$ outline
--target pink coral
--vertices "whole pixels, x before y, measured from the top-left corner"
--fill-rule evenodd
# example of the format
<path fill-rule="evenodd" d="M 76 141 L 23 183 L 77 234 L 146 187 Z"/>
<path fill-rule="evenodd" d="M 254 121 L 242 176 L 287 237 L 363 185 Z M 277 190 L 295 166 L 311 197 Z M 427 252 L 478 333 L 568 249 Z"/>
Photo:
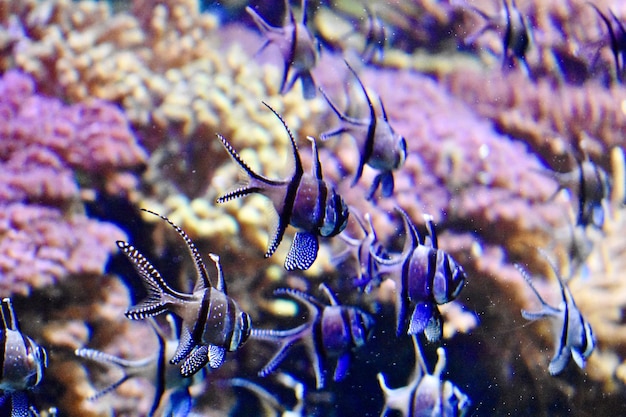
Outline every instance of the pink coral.
<path fill-rule="evenodd" d="M 31 288 L 38 288 L 53 284 L 71 275 L 91 275 L 102 274 L 109 254 L 115 250 L 115 239 L 124 239 L 124 234 L 114 225 L 89 219 L 79 214 L 66 219 L 61 209 L 27 204 L 15 203 L 1 206 L 0 213 L 0 285 L 0 296 L 5 297 L 15 293 L 28 294 Z"/>
<path fill-rule="evenodd" d="M 124 238 L 124 233 L 111 224 L 89 219 L 83 214 L 79 204 L 81 191 L 76 180 L 76 170 L 82 170 L 84 178 L 100 184 L 103 176 L 144 163 L 146 154 L 134 137 L 123 114 L 113 105 L 100 101 L 66 105 L 56 99 L 41 96 L 36 93 L 32 79 L 16 71 L 9 71 L 0 80 L 0 205 L 0 295 L 7 296 L 17 293 L 26 294 L 32 289 L 50 285 L 72 276 L 101 274 L 110 253 L 115 250 L 114 240 Z"/>

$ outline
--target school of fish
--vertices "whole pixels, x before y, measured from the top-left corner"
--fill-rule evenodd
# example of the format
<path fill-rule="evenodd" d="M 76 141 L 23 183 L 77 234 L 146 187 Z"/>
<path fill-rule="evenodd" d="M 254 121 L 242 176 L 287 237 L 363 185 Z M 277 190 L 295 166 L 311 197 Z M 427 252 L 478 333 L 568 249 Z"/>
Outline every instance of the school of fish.
<path fill-rule="evenodd" d="M 254 321 L 227 291 L 227 282 L 237 280 L 224 272 L 218 254 L 208 254 L 216 272 L 212 279 L 197 248 L 185 232 L 166 217 L 142 207 L 145 213 L 156 216 L 179 235 L 194 266 L 193 287 L 188 293 L 175 289 L 175 277 L 163 276 L 132 242 L 115 242 L 135 270 L 147 295 L 124 313 L 128 319 L 148 321 L 158 342 L 158 350 L 133 361 L 89 348 L 76 349 L 76 356 L 103 366 L 122 369 L 122 376 L 97 391 L 90 399 L 97 402 L 131 378 L 146 378 L 154 384 L 155 392 L 149 415 L 192 416 L 196 399 L 192 387 L 201 383 L 208 371 L 220 368 L 228 359 L 229 353 L 245 349 L 251 339 L 275 347 L 273 357 L 260 358 L 257 383 L 244 376 L 222 381 L 222 387 L 251 393 L 276 415 L 305 416 L 307 393 L 344 380 L 358 351 L 368 343 L 377 320 L 377 311 L 360 305 L 342 304 L 329 284 L 320 284 L 318 292 L 282 287 L 273 292 L 277 298 L 291 300 L 305 311 L 296 327 L 283 329 L 254 327 Z M 284 262 L 285 270 L 308 270 L 319 256 L 320 241 L 339 238 L 346 251 L 334 254 L 333 264 L 352 262 L 354 271 L 349 273 L 356 291 L 365 296 L 386 281 L 394 284 L 395 329 L 386 336 L 402 342 L 410 339 L 415 353 L 414 370 L 406 386 L 391 389 L 382 371 L 376 375 L 385 401 L 379 414 L 384 417 L 394 409 L 404 416 L 463 416 L 471 411 L 471 400 L 453 381 L 443 380 L 447 352 L 440 346 L 444 323 L 439 307 L 458 298 L 469 279 L 460 263 L 439 246 L 433 216 L 423 214 L 425 235 L 403 207 L 395 206 L 396 218 L 404 242 L 401 252 L 395 252 L 391 237 L 377 235 L 369 212 L 361 215 L 336 190 L 335 185 L 325 179 L 315 137 L 307 137 L 312 152 L 310 173 L 304 168 L 298 141 L 281 115 L 264 102 L 288 136 L 294 171 L 286 179 L 270 179 L 252 169 L 226 138 L 217 132 L 217 140 L 246 176 L 246 184 L 217 198 L 218 205 L 257 193 L 267 198 L 276 213 L 276 224 L 271 224 L 265 258 L 273 256 L 291 226 L 296 230 Z M 345 133 L 353 139 L 358 162 L 352 185 L 359 183 L 366 166 L 377 172 L 364 199 L 389 198 L 394 194 L 394 172 L 402 169 L 407 156 L 407 140 L 395 131 L 381 99 L 376 106 L 354 67 L 346 60 L 345 65 L 362 94 L 368 112 L 360 117 L 340 110 L 327 92 L 316 84 L 311 73 L 319 61 L 320 45 L 307 25 L 305 0 L 301 4 L 302 18 L 297 21 L 289 1 L 285 0 L 285 15 L 283 27 L 272 27 L 252 6 L 245 9 L 266 40 L 258 53 L 268 48 L 277 47 L 284 61 L 280 93 L 288 93 L 300 79 L 304 98 L 311 99 L 319 92 L 338 121 L 338 126 L 318 135 L 323 143 Z M 29 398 L 43 377 L 47 362 L 46 350 L 20 331 L 10 298 L 2 300 L 0 339 L 0 411 L 13 417 L 40 415 Z M 528 320 L 549 319 L 556 329 L 555 351 L 547 371 L 553 376 L 563 372 L 571 358 L 582 369 L 597 344 L 592 329 L 577 307 L 568 285 L 570 277 L 562 277 L 551 255 L 537 248 L 554 273 L 562 300 L 558 306 L 549 305 L 533 283 L 530 273 L 520 264 L 515 265 L 540 304 L 540 310 L 521 310 L 521 316 Z M 571 227 L 584 235 L 587 228 L 602 229 L 611 191 L 609 175 L 586 155 L 573 154 L 574 169 L 564 173 L 544 169 L 540 173 L 556 183 L 555 195 L 564 191 L 571 195 L 576 220 Z M 518 67 L 530 77 L 534 76 L 524 56 L 532 42 L 530 25 L 513 0 L 502 0 L 501 13 L 492 16 L 473 6 L 465 6 L 467 11 L 483 18 L 486 24 L 464 40 L 469 45 L 488 30 L 502 32 L 502 70 Z M 382 57 L 387 36 L 385 26 L 374 11 L 365 6 L 367 23 L 364 27 L 365 47 L 361 58 L 366 64 Z M 610 9 L 607 13 L 590 4 L 607 28 L 618 77 L 623 77 L 626 55 L 624 26 Z M 297 403 L 290 407 L 264 384 L 263 379 L 270 376 L 284 388 L 292 389 Z M 298 345 L 303 346 L 308 368 L 281 369 Z M 425 344 L 435 344 L 438 359 L 432 374 L 421 352 Z M 352 236 L 346 231 L 349 221 L 355 222 L 363 237 Z M 584 254 L 571 261 L 578 266 L 584 264 Z M 57 415 L 56 409 L 49 409 L 45 415 Z"/>

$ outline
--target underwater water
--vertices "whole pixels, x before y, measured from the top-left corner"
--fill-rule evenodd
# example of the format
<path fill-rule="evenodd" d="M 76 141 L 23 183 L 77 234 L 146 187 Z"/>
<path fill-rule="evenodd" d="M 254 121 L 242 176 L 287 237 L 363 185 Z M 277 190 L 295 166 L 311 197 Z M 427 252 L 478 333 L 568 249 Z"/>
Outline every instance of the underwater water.
<path fill-rule="evenodd" d="M 0 0 L 0 289 L 3 325 L 0 335 L 0 415 L 13 416 L 411 416 L 620 416 L 626 414 L 626 270 L 624 145 L 626 128 L 625 46 L 626 4 L 607 0 L 306 1 L 260 1 L 134 0 L 128 1 Z"/>

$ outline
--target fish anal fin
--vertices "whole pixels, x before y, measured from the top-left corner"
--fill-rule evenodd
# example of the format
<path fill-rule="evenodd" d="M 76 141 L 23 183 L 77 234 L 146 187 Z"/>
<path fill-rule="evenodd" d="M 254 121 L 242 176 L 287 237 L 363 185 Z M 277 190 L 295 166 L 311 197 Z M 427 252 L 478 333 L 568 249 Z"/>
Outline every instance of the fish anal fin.
<path fill-rule="evenodd" d="M 187 327 L 182 327 L 178 346 L 174 355 L 169 362 L 172 364 L 177 364 L 186 357 L 187 357 L 195 345 L 194 341 L 192 339 L 192 335 Z"/>

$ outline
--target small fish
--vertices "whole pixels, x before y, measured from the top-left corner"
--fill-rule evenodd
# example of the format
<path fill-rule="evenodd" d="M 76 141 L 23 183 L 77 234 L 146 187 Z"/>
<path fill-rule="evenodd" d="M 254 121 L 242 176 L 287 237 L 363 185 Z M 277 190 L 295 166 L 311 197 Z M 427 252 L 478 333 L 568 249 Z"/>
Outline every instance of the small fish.
<path fill-rule="evenodd" d="M 458 296 L 466 281 L 466 275 L 462 267 L 447 253 L 439 249 L 432 216 L 424 215 L 430 240 L 428 244 L 419 233 L 405 211 L 396 207 L 403 219 L 405 234 L 405 241 L 402 253 L 398 255 L 388 255 L 388 258 L 384 258 L 375 253 L 371 253 L 382 276 L 388 275 L 394 282 L 396 287 L 396 314 L 397 332 L 399 336 L 406 327 L 408 308 L 413 305 L 413 311 L 408 325 L 407 334 L 414 335 L 423 331 L 430 342 L 435 342 L 441 339 L 442 331 L 442 318 L 437 306 L 452 301 Z"/>
<path fill-rule="evenodd" d="M 403 417 L 413 416 L 418 417 L 461 417 L 466 414 L 471 404 L 469 397 L 450 381 L 442 380 L 442 375 L 446 365 L 446 359 L 445 350 L 441 347 L 437 348 L 438 359 L 433 374 L 429 374 L 416 336 L 412 336 L 415 354 L 415 367 L 409 383 L 404 387 L 393 389 L 389 388 L 382 373 L 378 373 L 377 377 L 385 398 L 385 404 L 379 416 L 384 417 L 391 410 L 398 410 Z"/>
<path fill-rule="evenodd" d="M 367 25 L 365 28 L 365 46 L 362 54 L 362 58 L 365 63 L 372 63 L 378 54 L 377 62 L 382 62 L 384 54 L 384 50 L 387 37 L 386 31 L 383 22 L 377 14 L 366 5 L 364 8 L 367 16 Z"/>
<path fill-rule="evenodd" d="M 249 178 L 248 184 L 218 198 L 216 202 L 221 203 L 253 193 L 263 194 L 271 200 L 278 215 L 278 223 L 265 254 L 266 258 L 272 256 L 282 240 L 287 226 L 291 225 L 299 229 L 295 236 L 284 264 L 286 270 L 307 270 L 316 259 L 319 247 L 318 237 L 332 237 L 344 230 L 347 224 L 349 213 L 348 206 L 334 188 L 323 179 L 322 170 L 314 137 L 308 137 L 312 144 L 313 158 L 312 174 L 304 173 L 298 149 L 293 135 L 280 115 L 267 104 L 263 103 L 278 117 L 288 133 L 292 146 L 295 168 L 291 178 L 283 180 L 272 180 L 254 172 L 243 160 L 228 141 L 220 135 L 218 136 L 228 153 L 246 173 Z"/>
<path fill-rule="evenodd" d="M 382 101 L 380 101 L 382 117 L 377 117 L 371 100 L 362 82 L 352 67 L 345 61 L 348 68 L 355 77 L 363 92 L 369 109 L 369 118 L 361 119 L 354 118 L 342 113 L 320 87 L 321 93 L 340 120 L 340 126 L 333 130 L 322 134 L 320 138 L 324 141 L 333 136 L 348 133 L 353 137 L 359 150 L 359 163 L 352 186 L 358 182 L 362 175 L 365 164 L 380 172 L 375 178 L 373 183 L 368 192 L 366 199 L 371 200 L 378 187 L 382 185 L 382 197 L 390 197 L 394 189 L 394 180 L 392 171 L 399 169 L 404 164 L 407 154 L 406 140 L 391 127 Z"/>
<path fill-rule="evenodd" d="M 610 40 L 610 45 L 614 60 L 616 71 L 616 77 L 619 83 L 623 82 L 623 77 L 626 67 L 626 27 L 617 17 L 611 9 L 609 9 L 609 13 L 616 25 L 617 29 L 614 28 L 612 23 L 608 16 L 601 12 L 599 8 L 591 3 L 587 3 L 594 8 L 607 28 Z"/>
<path fill-rule="evenodd" d="M 47 363 L 47 354 L 44 348 L 40 346 L 32 339 L 20 331 L 10 297 L 4 298 L 1 303 L 0 310 L 2 321 L 2 328 L 0 332 L 1 361 L 0 390 L 3 391 L 0 405 L 4 404 L 9 399 L 11 403 L 11 417 L 29 416 L 36 412 L 29 402 L 26 391 L 38 385 L 42 380 Z"/>
<path fill-rule="evenodd" d="M 235 351 L 243 345 L 249 336 L 251 328 L 251 320 L 247 313 L 243 312 L 237 303 L 227 295 L 223 272 L 217 255 L 209 254 L 217 269 L 217 287 L 212 287 L 206 268 L 195 246 L 185 232 L 165 217 L 153 212 L 143 209 L 142 210 L 159 217 L 172 226 L 184 240 L 188 250 L 194 261 L 197 276 L 195 286 L 192 294 L 181 293 L 169 287 L 160 274 L 140 252 L 127 242 L 117 241 L 118 246 L 131 262 L 140 276 L 148 294 L 146 299 L 126 311 L 125 315 L 130 319 L 137 320 L 155 316 L 168 311 L 173 313 L 182 319 L 182 326 L 179 343 L 174 356 L 170 359 L 170 364 L 177 364 L 184 360 L 180 372 L 185 377 L 195 374 L 208 363 L 212 369 L 222 365 L 226 351 Z"/>
<path fill-rule="evenodd" d="M 595 348 L 595 338 L 590 325 L 585 320 L 576 305 L 570 290 L 563 282 L 555 265 L 548 259 L 550 266 L 554 272 L 559 283 L 562 300 L 558 308 L 552 307 L 546 303 L 532 283 L 531 277 L 525 269 L 519 264 L 514 265 L 523 277 L 539 300 L 542 307 L 538 312 L 521 311 L 522 316 L 528 320 L 534 320 L 546 317 L 552 318 L 559 333 L 556 339 L 556 347 L 555 354 L 549 365 L 548 370 L 551 375 L 556 375 L 562 372 L 567 365 L 571 356 L 581 369 L 585 368 L 586 360 Z"/>
<path fill-rule="evenodd" d="M 254 393 L 269 409 L 274 415 L 282 417 L 302 417 L 306 416 L 305 411 L 305 387 L 303 383 L 297 380 L 290 375 L 285 373 L 279 373 L 275 376 L 279 383 L 287 388 L 293 389 L 296 403 L 290 408 L 281 402 L 278 397 L 271 393 L 266 389 L 255 383 L 245 379 L 239 378 L 232 378 L 226 382 L 231 386 L 244 388 Z"/>
<path fill-rule="evenodd" d="M 353 282 L 359 287 L 365 286 L 365 291 L 369 292 L 373 286 L 379 285 L 380 281 L 379 275 L 373 258 L 371 254 L 373 253 L 380 257 L 384 257 L 384 248 L 377 238 L 369 212 L 365 216 L 365 223 L 353 208 L 350 213 L 353 213 L 358 225 L 364 234 L 363 238 L 356 238 L 347 235 L 345 230 L 338 236 L 349 246 L 346 250 L 334 256 L 333 261 L 335 265 L 341 264 L 349 258 L 356 260 L 356 275 Z"/>
<path fill-rule="evenodd" d="M 309 295 L 293 289 L 279 289 L 273 292 L 277 295 L 284 295 L 304 303 L 308 310 L 308 322 L 289 330 L 276 330 L 254 329 L 251 336 L 256 339 L 280 342 L 280 348 L 259 373 L 259 376 L 265 376 L 272 372 L 284 358 L 289 348 L 299 341 L 303 343 L 306 349 L 306 353 L 313 364 L 317 390 L 325 385 L 325 374 L 328 360 L 338 358 L 333 380 L 338 381 L 345 377 L 353 351 L 364 345 L 369 337 L 373 326 L 373 319 L 366 313 L 356 307 L 340 306 L 326 285 L 321 284 L 320 288 L 326 296 L 330 304 L 325 304 Z"/>
<path fill-rule="evenodd" d="M 578 201 L 576 225 L 586 227 L 590 225 L 600 230 L 603 228 L 606 210 L 605 206 L 610 198 L 611 186 L 609 177 L 603 169 L 589 159 L 587 154 L 583 161 L 577 160 L 577 167 L 568 172 L 562 173 L 544 170 L 537 171 L 540 173 L 553 179 L 558 183 L 558 187 L 554 194 L 555 197 L 561 190 L 567 189 Z"/>
<path fill-rule="evenodd" d="M 301 23 L 296 22 L 289 0 L 285 0 L 286 14 L 283 27 L 274 27 L 268 24 L 255 10 L 248 6 L 246 10 L 252 18 L 266 39 L 258 53 L 265 49 L 268 45 L 273 44 L 277 46 L 284 60 L 283 75 L 280 88 L 280 93 L 285 94 L 290 91 L 296 81 L 300 78 L 305 99 L 311 99 L 315 97 L 316 93 L 315 83 L 310 71 L 317 65 L 319 50 L 319 45 L 315 38 L 307 28 L 306 9 L 306 0 L 302 0 L 302 8 L 303 14 Z M 289 77 L 290 71 L 293 74 Z"/>
<path fill-rule="evenodd" d="M 502 0 L 502 7 L 500 11 L 497 15 L 491 16 L 479 9 L 473 6 L 467 6 L 485 19 L 486 23 L 483 27 L 469 36 L 465 40 L 465 44 L 472 44 L 480 35 L 489 30 L 500 32 L 504 29 L 502 36 L 502 66 L 503 70 L 513 65 L 514 60 L 518 60 L 527 76 L 531 74 L 526 58 L 526 54 L 530 46 L 532 37 L 527 20 L 518 9 L 515 0 L 512 0 L 510 6 L 507 0 Z"/>
<path fill-rule="evenodd" d="M 76 356 L 87 359 L 106 366 L 113 365 L 122 369 L 124 373 L 121 378 L 104 388 L 98 391 L 88 399 L 94 401 L 111 392 L 128 380 L 134 378 L 145 378 L 155 384 L 155 394 L 152 406 L 148 416 L 153 416 L 161 403 L 166 390 L 172 390 L 171 399 L 173 394 L 179 391 L 188 393 L 187 388 L 192 381 L 187 378 L 182 378 L 177 367 L 167 363 L 166 358 L 174 354 L 178 341 L 176 324 L 172 315 L 168 313 L 166 317 L 170 327 L 170 332 L 166 335 L 153 318 L 148 318 L 149 322 L 157 337 L 159 346 L 158 351 L 148 357 L 136 360 L 129 360 L 117 357 L 94 349 L 82 348 L 75 351 Z"/>

